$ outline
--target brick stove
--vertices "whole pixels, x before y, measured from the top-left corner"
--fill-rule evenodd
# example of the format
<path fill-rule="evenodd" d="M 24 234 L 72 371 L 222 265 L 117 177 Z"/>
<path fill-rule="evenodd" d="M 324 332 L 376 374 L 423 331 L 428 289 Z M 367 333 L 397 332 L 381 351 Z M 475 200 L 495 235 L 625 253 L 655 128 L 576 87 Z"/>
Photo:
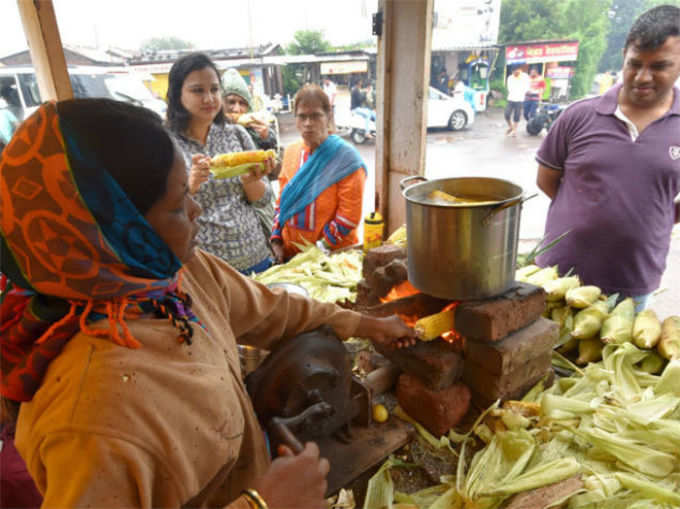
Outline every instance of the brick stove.
<path fill-rule="evenodd" d="M 552 374 L 551 353 L 558 336 L 558 325 L 541 316 L 545 308 L 545 293 L 540 287 L 519 283 L 503 295 L 489 299 L 459 302 L 455 309 L 454 328 L 459 337 L 449 342 L 440 338 L 430 342 L 420 342 L 412 348 L 400 350 L 379 349 L 380 353 L 389 359 L 402 370 L 397 386 L 397 399 L 406 412 L 415 417 L 430 431 L 437 436 L 444 434 L 463 419 L 471 404 L 479 409 L 484 409 L 497 400 L 519 399 L 541 379 Z M 378 316 L 386 316 L 396 313 L 411 320 L 439 312 L 451 302 L 420 293 L 382 303 L 391 290 L 407 280 L 406 250 L 393 245 L 384 245 L 367 252 L 363 267 L 363 279 L 360 283 L 356 305 L 361 311 Z"/>

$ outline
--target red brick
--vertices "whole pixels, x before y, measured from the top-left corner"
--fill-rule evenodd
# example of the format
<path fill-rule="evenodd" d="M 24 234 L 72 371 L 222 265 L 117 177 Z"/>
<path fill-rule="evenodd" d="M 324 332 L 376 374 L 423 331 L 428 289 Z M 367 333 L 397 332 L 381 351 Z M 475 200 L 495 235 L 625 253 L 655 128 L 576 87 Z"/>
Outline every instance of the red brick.
<path fill-rule="evenodd" d="M 548 373 L 552 371 L 552 356 L 548 354 L 534 359 L 514 371 L 502 375 L 492 374 L 488 372 L 481 366 L 466 360 L 463 375 L 463 380 L 469 387 L 475 397 L 475 404 L 480 400 L 487 405 L 498 399 L 504 400 L 521 398 L 523 394 Z"/>
<path fill-rule="evenodd" d="M 404 411 L 419 422 L 432 433 L 436 436 L 441 436 L 457 425 L 463 418 L 469 409 L 471 397 L 470 390 L 464 384 L 458 383 L 446 389 L 439 391 L 434 391 L 425 386 L 417 377 L 407 374 L 402 374 L 399 378 L 397 389 L 397 399 Z"/>
<path fill-rule="evenodd" d="M 435 390 L 440 390 L 450 386 L 462 377 L 463 367 L 463 357 L 456 351 L 456 347 L 440 339 L 439 339 L 431 342 L 418 342 L 413 347 L 401 349 L 392 349 L 376 344 L 375 348 L 403 371 L 419 377 L 428 388 Z"/>
<path fill-rule="evenodd" d="M 465 340 L 465 359 L 478 364 L 490 373 L 499 374 L 513 371 L 535 358 L 551 352 L 559 336 L 559 326 L 551 320 L 541 317 L 529 326 L 515 332 L 504 339 L 495 343 L 488 343 Z"/>
<path fill-rule="evenodd" d="M 549 370 L 541 375 L 537 376 L 533 379 L 528 380 L 524 385 L 512 391 L 506 393 L 497 398 L 481 394 L 476 392 L 471 389 L 472 401 L 472 405 L 479 409 L 486 409 L 498 399 L 502 401 L 511 400 L 521 400 L 527 392 L 533 388 L 537 383 L 543 379 L 545 379 L 545 383 L 544 388 L 548 388 L 553 384 L 555 375 L 553 370 L 551 367 Z"/>
<path fill-rule="evenodd" d="M 479 341 L 499 341 L 511 333 L 524 327 L 538 318 L 543 312 L 545 308 L 545 293 L 543 289 L 535 286 L 523 283 L 517 283 L 517 286 L 501 296 L 495 298 L 476 301 L 465 301 L 456 308 L 455 323 L 456 330 L 468 339 Z"/>
<path fill-rule="evenodd" d="M 369 250 L 365 255 L 362 268 L 362 276 L 366 279 L 378 268 L 387 265 L 392 261 L 399 258 L 406 258 L 407 256 L 406 248 L 401 247 L 391 244 L 385 244 Z"/>
<path fill-rule="evenodd" d="M 468 339 L 465 342 L 465 359 L 482 366 L 488 373 L 499 374 L 513 371 L 522 366 L 532 359 L 551 352 L 558 338 L 559 332 L 559 325 L 552 321 L 541 317 L 530 325 L 510 335 L 501 341 L 493 343 L 472 341 Z"/>

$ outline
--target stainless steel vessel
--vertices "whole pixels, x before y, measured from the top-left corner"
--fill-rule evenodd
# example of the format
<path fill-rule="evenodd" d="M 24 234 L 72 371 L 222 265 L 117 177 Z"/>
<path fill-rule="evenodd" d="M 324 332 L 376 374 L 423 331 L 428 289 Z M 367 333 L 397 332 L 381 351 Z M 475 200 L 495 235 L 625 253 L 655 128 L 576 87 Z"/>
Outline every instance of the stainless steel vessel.
<path fill-rule="evenodd" d="M 409 281 L 422 292 L 441 298 L 456 300 L 488 298 L 506 292 L 513 285 L 517 253 L 521 208 L 522 203 L 526 201 L 519 186 L 501 179 L 473 177 L 443 179 L 428 181 L 421 176 L 404 178 L 401 183 L 404 196 L 407 202 L 408 271 Z M 478 200 L 478 203 L 447 203 L 435 202 L 428 197 L 433 190 L 439 190 L 457 197 Z M 406 187 L 408 183 L 417 179 L 426 181 Z"/>

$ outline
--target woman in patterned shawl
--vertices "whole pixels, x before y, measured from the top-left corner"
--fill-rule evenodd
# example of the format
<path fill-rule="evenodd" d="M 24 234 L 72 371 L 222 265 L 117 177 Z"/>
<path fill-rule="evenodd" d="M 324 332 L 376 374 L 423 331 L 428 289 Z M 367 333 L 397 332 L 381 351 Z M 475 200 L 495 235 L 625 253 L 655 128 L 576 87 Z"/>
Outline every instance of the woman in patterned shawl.
<path fill-rule="evenodd" d="M 265 208 L 272 202 L 273 192 L 266 175 L 273 167 L 273 160 L 267 161 L 265 167 L 244 175 L 227 179 L 212 179 L 209 169 L 210 158 L 218 154 L 256 149 L 250 136 L 242 126 L 226 123 L 222 107 L 222 89 L 219 74 L 215 65 L 205 54 L 193 53 L 176 60 L 169 72 L 167 123 L 183 151 L 189 172 L 190 191 L 205 211 L 199 220 L 200 227 L 198 240 L 201 247 L 211 253 L 222 258 L 244 274 L 264 271 L 272 265 L 269 232 L 264 232 L 256 208 Z"/>
<path fill-rule="evenodd" d="M 327 322 L 341 338 L 355 335 L 400 345 L 411 343 L 396 338 L 414 335 L 397 317 L 373 318 L 286 292 L 272 291 L 239 273 L 221 259 L 194 248 L 200 209 L 188 191 L 186 164 L 158 117 L 148 110 L 106 99 L 85 99 L 44 104 L 19 128 L 0 158 L 0 349 L 3 428 L 16 424 L 15 445 L 43 498 L 43 507 L 222 507 L 248 509 L 261 498 L 272 508 L 294 507 L 303 509 L 322 507 L 328 467 L 313 443 L 297 456 L 284 449 L 283 456 L 270 463 L 265 441 L 241 378 L 236 342 L 267 349 Z M 17 475 L 3 469 L 0 476 Z"/>

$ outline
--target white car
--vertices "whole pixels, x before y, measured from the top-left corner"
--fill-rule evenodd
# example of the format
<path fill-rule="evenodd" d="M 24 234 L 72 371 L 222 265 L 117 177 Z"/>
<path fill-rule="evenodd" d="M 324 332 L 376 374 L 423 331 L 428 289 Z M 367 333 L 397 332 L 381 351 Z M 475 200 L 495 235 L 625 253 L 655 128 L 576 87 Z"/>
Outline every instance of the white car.
<path fill-rule="evenodd" d="M 458 131 L 474 123 L 475 113 L 471 105 L 461 97 L 452 97 L 432 87 L 429 88 L 427 127 L 446 127 L 451 130 Z"/>

